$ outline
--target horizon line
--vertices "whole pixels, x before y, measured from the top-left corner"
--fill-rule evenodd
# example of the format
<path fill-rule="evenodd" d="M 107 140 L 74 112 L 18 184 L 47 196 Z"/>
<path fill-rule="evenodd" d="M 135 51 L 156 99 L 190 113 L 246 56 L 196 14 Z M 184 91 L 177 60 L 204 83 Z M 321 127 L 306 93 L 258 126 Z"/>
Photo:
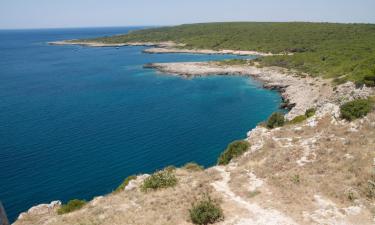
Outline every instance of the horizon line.
<path fill-rule="evenodd" d="M 231 21 L 201 22 L 187 23 L 175 24 L 153 25 L 118 25 L 110 26 L 112 25 L 104 26 L 81 26 L 51 27 L 31 27 L 9 28 L 1 28 L 0 26 L 0 30 L 37 30 L 58 29 L 80 29 L 101 28 L 115 28 L 136 27 L 168 27 L 184 25 L 202 24 L 217 23 L 318 23 L 339 24 L 358 24 L 371 25 L 375 25 L 375 22 L 341 22 L 319 21 L 299 21 L 295 20 L 297 21 Z"/>

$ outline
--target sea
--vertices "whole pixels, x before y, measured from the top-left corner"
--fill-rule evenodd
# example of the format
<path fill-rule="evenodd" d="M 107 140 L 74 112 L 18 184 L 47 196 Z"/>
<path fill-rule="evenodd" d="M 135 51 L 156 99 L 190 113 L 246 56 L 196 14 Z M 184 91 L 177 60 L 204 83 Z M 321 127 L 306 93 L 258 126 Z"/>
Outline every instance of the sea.
<path fill-rule="evenodd" d="M 128 175 L 150 173 L 170 165 L 181 166 L 188 162 L 195 162 L 207 167 L 215 165 L 218 157 L 231 141 L 246 138 L 246 133 L 278 109 L 281 101 L 279 93 L 264 89 L 260 83 L 250 78 L 235 76 L 212 76 L 187 79 L 142 68 L 145 63 L 223 60 L 244 57 L 232 55 L 166 54 L 146 54 L 141 52 L 147 47 L 105 47 L 57 46 L 47 45 L 49 41 L 107 36 L 125 33 L 146 27 L 114 27 L 110 28 L 41 29 L 25 30 L 0 30 L 0 197 L 10 221 L 14 221 L 20 213 L 35 205 L 58 200 L 65 202 L 71 199 L 90 200 L 94 197 L 111 193 Z"/>

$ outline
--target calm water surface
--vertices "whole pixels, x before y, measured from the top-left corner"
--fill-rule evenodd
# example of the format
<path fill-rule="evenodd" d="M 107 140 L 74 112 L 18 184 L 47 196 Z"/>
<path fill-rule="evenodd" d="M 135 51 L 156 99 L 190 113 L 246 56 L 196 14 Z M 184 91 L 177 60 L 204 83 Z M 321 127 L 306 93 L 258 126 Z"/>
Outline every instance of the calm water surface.
<path fill-rule="evenodd" d="M 128 175 L 151 172 L 169 165 L 180 166 L 187 162 L 194 161 L 205 166 L 213 165 L 221 151 L 233 140 L 244 138 L 248 130 L 277 110 L 280 100 L 278 93 L 262 89 L 258 83 L 247 78 L 224 76 L 216 76 L 186 80 L 142 68 L 142 64 L 154 62 L 197 61 L 220 60 L 239 56 L 221 55 L 168 54 L 156 55 L 142 54 L 143 47 L 103 48 L 90 48 L 75 46 L 50 46 L 45 43 L 50 41 L 118 34 L 137 28 L 93 28 L 89 29 L 67 29 L 0 31 L 0 199 L 5 204 L 9 218 L 13 221 L 19 213 L 34 205 L 59 199 L 65 201 L 73 198 L 90 199 L 95 196 L 111 192 Z"/>

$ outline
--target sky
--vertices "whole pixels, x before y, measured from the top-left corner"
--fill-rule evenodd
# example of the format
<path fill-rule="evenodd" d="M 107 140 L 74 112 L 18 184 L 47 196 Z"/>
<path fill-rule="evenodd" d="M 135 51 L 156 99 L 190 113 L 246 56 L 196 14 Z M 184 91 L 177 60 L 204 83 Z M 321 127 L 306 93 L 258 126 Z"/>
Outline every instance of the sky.
<path fill-rule="evenodd" d="M 188 23 L 230 21 L 298 21 L 321 22 L 366 23 L 375 23 L 375 0 L 0 0 L 0 29 L 41 28 L 87 27 L 128 26 L 159 25 L 174 25 Z"/>

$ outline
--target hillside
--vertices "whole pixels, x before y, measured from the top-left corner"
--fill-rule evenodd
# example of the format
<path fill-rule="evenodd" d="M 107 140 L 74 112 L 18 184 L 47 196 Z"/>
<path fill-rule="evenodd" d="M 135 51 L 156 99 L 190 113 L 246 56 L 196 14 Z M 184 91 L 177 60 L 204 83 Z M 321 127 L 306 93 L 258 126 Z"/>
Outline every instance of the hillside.
<path fill-rule="evenodd" d="M 258 59 L 263 66 L 279 66 L 292 69 L 296 69 L 314 76 L 321 76 L 329 78 L 336 78 L 336 83 L 342 83 L 348 80 L 355 81 L 360 84 L 365 83 L 369 85 L 375 85 L 375 24 L 344 24 L 322 23 L 277 23 L 243 22 L 241 23 L 216 23 L 183 25 L 172 27 L 165 27 L 135 31 L 129 34 L 85 40 L 111 44 L 116 44 L 132 42 L 160 42 L 171 41 L 185 44 L 184 48 L 195 49 L 206 49 L 221 50 L 225 49 L 236 50 L 250 50 L 262 52 L 283 53 L 293 53 L 293 55 L 271 56 Z"/>

